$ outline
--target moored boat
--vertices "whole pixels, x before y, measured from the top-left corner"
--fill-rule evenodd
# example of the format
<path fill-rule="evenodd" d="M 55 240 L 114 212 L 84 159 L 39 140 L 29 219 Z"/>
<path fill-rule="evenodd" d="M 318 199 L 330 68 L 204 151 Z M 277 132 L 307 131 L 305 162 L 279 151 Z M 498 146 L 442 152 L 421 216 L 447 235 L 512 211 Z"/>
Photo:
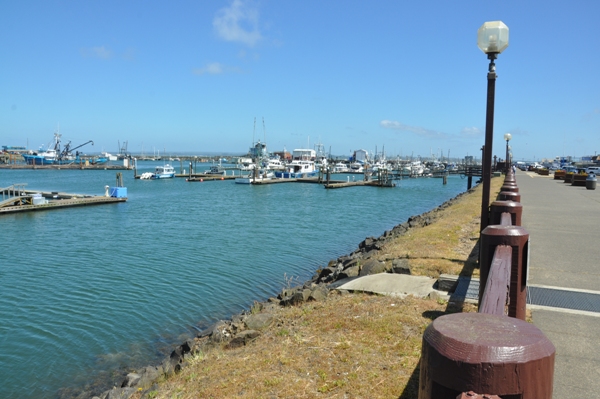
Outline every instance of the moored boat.
<path fill-rule="evenodd" d="M 270 171 L 266 169 L 256 169 L 246 176 L 243 176 L 235 178 L 235 183 L 240 184 L 252 184 L 256 182 L 260 182 L 268 180 L 272 180 L 275 176 L 274 172 Z"/>
<path fill-rule="evenodd" d="M 170 165 L 166 164 L 162 166 L 156 166 L 155 171 L 150 178 L 153 179 L 159 179 L 172 178 L 175 176 L 175 172 L 174 168 Z"/>
<path fill-rule="evenodd" d="M 280 178 L 304 178 L 315 177 L 319 173 L 315 163 L 316 151 L 311 149 L 295 149 L 293 152 L 293 159 L 290 163 L 286 165 L 285 170 L 275 172 L 275 177 Z"/>

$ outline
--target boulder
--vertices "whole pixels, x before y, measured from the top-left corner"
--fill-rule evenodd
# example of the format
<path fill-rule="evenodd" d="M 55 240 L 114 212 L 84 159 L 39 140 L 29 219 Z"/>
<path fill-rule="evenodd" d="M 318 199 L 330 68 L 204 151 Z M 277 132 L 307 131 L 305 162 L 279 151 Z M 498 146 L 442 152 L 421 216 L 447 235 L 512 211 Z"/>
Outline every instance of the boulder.
<path fill-rule="evenodd" d="M 408 274 L 408 275 L 412 274 L 411 271 L 408 259 L 395 259 L 393 260 L 392 261 L 392 273 L 399 274 Z"/>
<path fill-rule="evenodd" d="M 260 331 L 263 330 L 272 324 L 273 320 L 273 315 L 269 313 L 259 313 L 257 314 L 252 314 L 247 317 L 245 321 L 246 326 L 250 330 L 256 330 Z"/>
<path fill-rule="evenodd" d="M 326 287 L 322 286 L 316 286 L 311 292 L 310 297 L 309 295 L 309 300 L 318 301 L 322 301 L 326 299 L 328 295 L 329 291 Z"/>
<path fill-rule="evenodd" d="M 239 334 L 234 337 L 226 346 L 227 349 L 232 349 L 240 347 L 246 345 L 253 340 L 259 336 L 260 336 L 260 332 L 253 330 L 245 330 Z"/>
<path fill-rule="evenodd" d="M 228 341 L 231 337 L 231 333 L 229 330 L 229 326 L 226 322 L 221 320 L 213 325 L 210 334 L 210 340 L 214 342 L 221 342 Z"/>
<path fill-rule="evenodd" d="M 356 265 L 357 266 L 352 266 L 347 268 L 342 271 L 338 274 L 339 279 L 342 279 L 350 277 L 355 277 L 359 275 L 360 268 Z"/>
<path fill-rule="evenodd" d="M 121 385 L 122 389 L 124 387 L 133 387 L 137 386 L 138 382 L 140 381 L 141 377 L 139 374 L 135 373 L 129 373 Z"/>
<path fill-rule="evenodd" d="M 374 274 L 382 273 L 386 271 L 386 267 L 384 263 L 379 261 L 375 259 L 370 259 L 366 260 L 360 271 L 359 276 L 364 276 Z"/>

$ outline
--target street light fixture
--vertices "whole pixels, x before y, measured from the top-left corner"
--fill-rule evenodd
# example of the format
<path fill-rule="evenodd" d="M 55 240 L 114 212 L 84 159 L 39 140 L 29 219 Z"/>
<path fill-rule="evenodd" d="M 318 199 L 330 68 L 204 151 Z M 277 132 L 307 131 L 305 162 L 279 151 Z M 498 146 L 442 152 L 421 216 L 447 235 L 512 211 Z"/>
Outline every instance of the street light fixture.
<path fill-rule="evenodd" d="M 510 152 L 509 141 L 511 140 L 512 136 L 510 133 L 506 133 L 504 134 L 504 138 L 506 141 L 506 158 L 505 164 L 506 162 L 505 174 L 508 174 L 510 166 L 509 163 L 509 150 Z"/>
<path fill-rule="evenodd" d="M 502 21 L 492 21 L 486 22 L 478 29 L 478 46 L 483 52 L 487 54 L 490 61 L 487 78 L 488 78 L 487 95 L 486 120 L 486 127 L 484 151 L 484 156 L 482 162 L 482 175 L 483 185 L 481 215 L 481 223 L 480 232 L 489 224 L 489 214 L 490 194 L 493 132 L 494 110 L 495 88 L 496 75 L 494 61 L 500 53 L 508 47 L 508 28 Z"/>

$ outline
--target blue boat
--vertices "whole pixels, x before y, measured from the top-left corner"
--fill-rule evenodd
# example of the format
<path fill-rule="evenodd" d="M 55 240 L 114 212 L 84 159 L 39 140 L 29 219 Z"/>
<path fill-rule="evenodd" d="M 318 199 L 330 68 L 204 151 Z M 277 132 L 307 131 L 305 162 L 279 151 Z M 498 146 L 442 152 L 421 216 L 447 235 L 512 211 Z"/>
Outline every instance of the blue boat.
<path fill-rule="evenodd" d="M 76 151 L 75 155 L 71 152 L 90 143 L 93 145 L 93 141 L 88 141 L 85 143 L 75 147 L 71 148 L 70 141 L 61 149 L 61 134 L 57 132 L 54 135 L 54 143 L 45 150 L 41 147 L 37 152 L 33 151 L 26 153 L 21 154 L 28 165 L 58 165 L 81 164 L 102 164 L 107 162 L 109 158 L 96 156 L 86 157 L 81 157 L 78 151 Z"/>

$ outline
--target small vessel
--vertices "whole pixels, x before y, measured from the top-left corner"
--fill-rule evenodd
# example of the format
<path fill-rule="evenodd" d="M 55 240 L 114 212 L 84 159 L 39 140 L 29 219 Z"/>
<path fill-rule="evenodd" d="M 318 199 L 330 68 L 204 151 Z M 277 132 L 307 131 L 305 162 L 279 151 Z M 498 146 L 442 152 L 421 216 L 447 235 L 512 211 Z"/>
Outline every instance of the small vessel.
<path fill-rule="evenodd" d="M 162 166 L 156 166 L 155 171 L 150 178 L 153 179 L 159 179 L 172 178 L 175 176 L 175 172 L 174 168 L 170 165 L 166 164 Z"/>
<path fill-rule="evenodd" d="M 240 184 L 252 184 L 256 182 L 260 182 L 268 180 L 272 180 L 275 176 L 275 173 L 267 169 L 254 169 L 249 175 L 235 178 L 235 183 Z"/>
<path fill-rule="evenodd" d="M 224 175 L 226 174 L 226 170 L 219 164 L 220 165 L 211 165 L 209 170 L 205 170 L 204 173 L 204 174 L 211 175 Z"/>
<path fill-rule="evenodd" d="M 280 157 L 274 156 L 276 157 L 269 157 L 268 159 L 264 159 L 262 163 L 264 167 L 270 170 L 285 170 L 285 163 L 281 161 Z"/>
<path fill-rule="evenodd" d="M 347 173 L 349 170 L 347 164 L 340 162 L 339 162 L 335 164 L 333 168 L 333 172 L 331 173 Z"/>

